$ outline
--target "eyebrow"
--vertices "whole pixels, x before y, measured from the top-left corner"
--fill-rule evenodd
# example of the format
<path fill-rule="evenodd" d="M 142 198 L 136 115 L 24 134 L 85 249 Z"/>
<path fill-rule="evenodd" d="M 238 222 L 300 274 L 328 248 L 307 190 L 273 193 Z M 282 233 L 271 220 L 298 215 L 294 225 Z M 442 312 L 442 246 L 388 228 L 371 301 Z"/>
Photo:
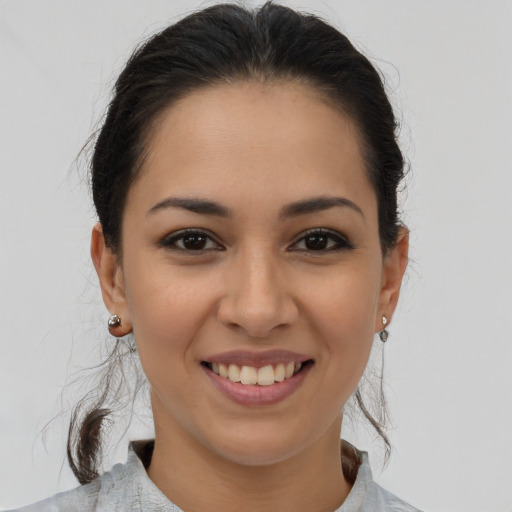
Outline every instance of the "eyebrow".
<path fill-rule="evenodd" d="M 196 213 L 206 215 L 210 215 L 222 217 L 227 217 L 231 216 L 231 211 L 226 207 L 217 203 L 212 201 L 194 198 L 183 198 L 169 197 L 159 202 L 149 210 L 148 215 L 164 209 L 172 207 L 175 208 L 181 208 Z"/>
<path fill-rule="evenodd" d="M 336 207 L 348 207 L 365 218 L 364 214 L 360 207 L 352 201 L 344 197 L 322 196 L 317 196 L 294 202 L 284 206 L 281 210 L 279 216 L 281 220 L 322 211 Z M 148 215 L 169 208 L 181 208 L 198 214 L 225 217 L 233 216 L 231 210 L 225 206 L 213 201 L 196 198 L 187 198 L 169 197 L 155 204 L 148 212 Z"/>
<path fill-rule="evenodd" d="M 365 219 L 364 213 L 358 205 L 352 201 L 344 197 L 326 196 L 318 196 L 295 202 L 292 203 L 283 207 L 280 213 L 280 219 L 284 219 L 322 211 L 336 207 L 347 207 L 358 213 Z"/>

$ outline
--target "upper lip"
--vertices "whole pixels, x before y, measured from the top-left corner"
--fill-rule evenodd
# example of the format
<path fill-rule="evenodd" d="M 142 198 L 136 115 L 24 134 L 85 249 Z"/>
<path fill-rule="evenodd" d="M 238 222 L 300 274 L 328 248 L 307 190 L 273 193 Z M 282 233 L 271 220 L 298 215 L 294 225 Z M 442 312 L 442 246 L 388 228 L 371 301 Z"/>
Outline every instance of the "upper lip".
<path fill-rule="evenodd" d="M 235 364 L 241 366 L 249 366 L 258 368 L 269 365 L 286 364 L 291 362 L 298 363 L 303 363 L 313 358 L 306 355 L 286 350 L 270 350 L 258 352 L 243 350 L 235 350 L 213 355 L 203 360 L 208 363 L 228 364 Z"/>

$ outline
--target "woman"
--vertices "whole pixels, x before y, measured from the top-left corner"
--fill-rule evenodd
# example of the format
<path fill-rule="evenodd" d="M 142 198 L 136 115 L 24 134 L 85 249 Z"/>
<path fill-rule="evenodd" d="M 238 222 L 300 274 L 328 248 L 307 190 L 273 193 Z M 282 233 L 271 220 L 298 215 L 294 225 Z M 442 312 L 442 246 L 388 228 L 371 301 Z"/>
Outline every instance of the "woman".
<path fill-rule="evenodd" d="M 71 423 L 69 461 L 82 486 L 22 510 L 174 510 L 321 511 L 416 510 L 374 483 L 366 455 L 344 442 L 339 441 L 344 405 L 355 391 L 367 363 L 376 332 L 385 343 L 407 262 L 408 234 L 397 216 L 397 188 L 403 176 L 403 159 L 396 142 L 394 116 L 376 69 L 338 31 L 318 19 L 270 3 L 253 12 L 234 5 L 221 5 L 193 14 L 150 39 L 131 58 L 117 82 L 105 122 L 96 141 L 92 163 L 92 190 L 99 221 L 92 232 L 91 253 L 109 315 L 108 328 L 116 339 L 133 333 L 135 350 L 150 385 L 156 440 L 133 442 L 127 462 L 98 477 L 97 463 L 101 425 L 108 412 L 99 407 Z M 381 425 L 370 417 L 358 395 L 363 410 L 381 435 Z"/>

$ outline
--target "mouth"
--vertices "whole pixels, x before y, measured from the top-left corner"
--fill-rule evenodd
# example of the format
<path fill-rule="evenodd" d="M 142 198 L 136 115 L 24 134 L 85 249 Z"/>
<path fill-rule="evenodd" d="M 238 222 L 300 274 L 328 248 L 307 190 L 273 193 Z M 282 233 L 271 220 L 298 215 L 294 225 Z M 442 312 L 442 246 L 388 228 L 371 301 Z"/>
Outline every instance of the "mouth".
<path fill-rule="evenodd" d="M 256 366 L 245 364 L 238 364 L 226 362 L 218 362 L 202 361 L 201 364 L 208 370 L 214 374 L 233 383 L 240 384 L 246 386 L 271 386 L 285 382 L 310 368 L 315 363 L 311 358 L 303 361 L 291 361 L 272 364 L 267 364 L 263 366 Z"/>
<path fill-rule="evenodd" d="M 208 356 L 200 363 L 206 375 L 217 390 L 230 400 L 238 404 L 249 407 L 274 405 L 286 400 L 297 392 L 303 385 L 316 361 L 306 355 L 286 350 L 275 349 L 263 351 L 257 351 L 237 350 Z"/>

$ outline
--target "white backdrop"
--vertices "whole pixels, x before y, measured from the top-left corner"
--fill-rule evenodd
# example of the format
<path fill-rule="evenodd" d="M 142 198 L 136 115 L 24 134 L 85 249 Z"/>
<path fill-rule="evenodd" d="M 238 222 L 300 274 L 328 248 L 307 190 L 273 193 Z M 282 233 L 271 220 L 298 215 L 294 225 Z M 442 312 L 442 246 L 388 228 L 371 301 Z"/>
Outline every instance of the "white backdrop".
<path fill-rule="evenodd" d="M 458 512 L 512 512 L 512 183 L 512 1 L 383 0 L 321 1 L 288 1 L 289 5 L 321 14 L 347 33 L 383 70 L 403 124 L 402 143 L 412 168 L 405 207 L 412 234 L 412 261 L 399 310 L 386 345 L 387 391 L 392 413 L 394 456 L 383 474 L 375 466 L 377 481 L 423 510 Z M 113 81 L 137 40 L 207 2 L 156 0 L 0 0 L 0 507 L 13 507 L 31 502 L 77 485 L 64 461 L 65 416 L 51 424 L 45 451 L 40 432 L 45 423 L 61 411 L 60 392 L 79 366 L 92 363 L 106 319 L 88 257 L 89 232 L 94 220 L 86 184 L 73 160 L 101 117 Z M 346 432 L 360 447 L 375 452 L 371 438 Z M 124 460 L 126 447 L 123 443 L 111 461 Z"/>

